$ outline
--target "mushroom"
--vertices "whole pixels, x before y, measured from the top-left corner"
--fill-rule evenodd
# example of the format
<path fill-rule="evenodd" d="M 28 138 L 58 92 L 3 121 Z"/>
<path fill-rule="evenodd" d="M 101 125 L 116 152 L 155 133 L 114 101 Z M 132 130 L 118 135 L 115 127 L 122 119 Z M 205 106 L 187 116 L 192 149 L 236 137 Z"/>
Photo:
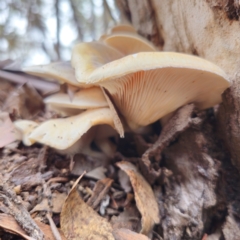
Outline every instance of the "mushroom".
<path fill-rule="evenodd" d="M 46 104 L 50 109 L 58 111 L 56 112 L 62 111 L 71 115 L 71 112 L 75 113 L 77 109 L 89 109 L 105 107 L 109 106 L 102 91 L 99 87 L 90 87 L 92 88 L 82 89 L 74 94 L 71 101 L 68 94 L 62 93 L 60 93 L 54 94 L 44 99 L 45 104 Z"/>
<path fill-rule="evenodd" d="M 111 29 L 111 33 L 127 32 L 132 33 L 137 33 L 136 29 L 131 25 L 129 24 L 120 24 L 115 26 Z"/>
<path fill-rule="evenodd" d="M 116 49 L 125 55 L 134 54 L 134 53 L 143 52 L 149 52 L 156 51 L 156 49 L 153 44 L 144 38 L 136 34 L 124 33 L 116 33 L 118 34 L 113 34 L 105 37 L 103 40 L 106 44 Z"/>
<path fill-rule="evenodd" d="M 82 83 L 93 84 L 99 85 L 107 90 L 114 104 L 124 117 L 131 129 L 136 129 L 150 124 L 172 112 L 184 105 L 190 103 L 194 103 L 199 110 L 205 109 L 213 106 L 221 102 L 221 95 L 226 88 L 230 85 L 228 78 L 223 70 L 214 64 L 208 61 L 198 57 L 185 54 L 170 52 L 143 52 L 126 56 L 121 58 L 106 58 L 103 54 L 101 58 L 94 57 L 104 53 L 98 50 L 93 43 L 84 43 L 84 52 L 80 43 L 76 48 L 80 51 L 73 51 L 72 58 L 72 65 L 75 69 L 77 80 Z M 87 63 L 85 56 L 87 56 Z"/>
<path fill-rule="evenodd" d="M 97 157 L 101 155 L 97 152 L 92 150 L 90 147 L 91 142 L 95 139 L 97 145 L 107 157 L 113 156 L 115 148 L 108 138 L 116 135 L 116 131 L 113 130 L 114 126 L 111 110 L 108 108 L 101 108 L 97 109 L 88 110 L 78 115 L 67 118 L 56 119 L 52 119 L 39 124 L 33 121 L 25 120 L 19 120 L 14 123 L 16 129 L 21 135 L 21 139 L 25 145 L 29 146 L 37 142 L 46 145 L 55 149 L 60 153 L 70 155 L 72 160 L 75 154 L 80 153 L 87 154 L 93 157 Z"/>
<path fill-rule="evenodd" d="M 32 132 L 29 136 L 29 140 L 31 143 L 38 142 L 47 145 L 56 149 L 63 150 L 67 149 L 73 145 L 77 141 L 91 128 L 96 125 L 107 124 L 114 127 L 114 125 L 111 112 L 109 108 L 100 108 L 98 109 L 93 109 L 85 111 L 78 115 L 66 118 L 56 119 L 52 119 L 44 122 L 37 127 Z"/>
<path fill-rule="evenodd" d="M 72 66 L 75 67 L 79 66 L 81 63 L 81 70 L 80 68 L 77 72 L 75 68 L 75 76 L 77 79 L 82 78 L 81 80 L 82 84 L 86 82 L 89 75 L 90 74 L 96 69 L 101 66 L 102 66 L 107 63 L 118 59 L 123 57 L 124 55 L 117 50 L 100 42 L 91 42 L 89 43 L 81 43 L 74 46 L 72 52 L 73 52 L 72 59 Z M 90 55 L 88 54 L 91 53 Z"/>
<path fill-rule="evenodd" d="M 121 33 L 132 34 L 136 34 L 137 36 L 137 32 L 136 30 L 132 25 L 128 24 L 120 24 L 115 26 L 110 29 L 109 34 L 106 33 L 102 35 L 101 36 L 99 40 L 99 41 L 103 41 L 105 38 L 113 34 Z"/>
<path fill-rule="evenodd" d="M 22 68 L 23 71 L 29 74 L 33 75 L 50 79 L 54 79 L 60 82 L 61 83 L 67 83 L 73 86 L 85 88 L 86 87 L 92 87 L 89 85 L 82 84 L 78 82 L 77 82 L 75 77 L 74 70 L 71 66 L 70 62 L 54 62 L 49 64 L 43 65 L 30 66 Z"/>
<path fill-rule="evenodd" d="M 18 120 L 14 122 L 14 126 L 16 130 L 17 134 L 18 141 L 19 140 L 21 140 L 24 144 L 24 145 L 28 146 L 32 145 L 32 142 L 28 139 L 30 134 L 31 134 L 34 129 L 39 126 L 39 124 L 33 121 L 27 120 Z"/>

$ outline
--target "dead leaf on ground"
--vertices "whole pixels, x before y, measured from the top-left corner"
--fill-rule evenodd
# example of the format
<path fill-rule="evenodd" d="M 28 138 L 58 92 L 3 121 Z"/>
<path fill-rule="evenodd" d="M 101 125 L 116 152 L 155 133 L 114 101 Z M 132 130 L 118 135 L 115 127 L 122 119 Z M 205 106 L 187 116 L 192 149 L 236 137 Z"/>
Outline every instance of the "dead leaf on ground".
<path fill-rule="evenodd" d="M 85 203 L 79 195 L 77 188 L 79 182 L 82 176 L 78 178 L 78 179 L 73 186 L 66 200 L 62 210 L 61 217 L 61 228 L 64 233 L 65 237 L 69 240 L 74 240 L 72 239 L 80 240 L 84 240 L 88 239 L 95 240 L 114 240 L 112 232 L 113 230 L 111 224 L 105 219 L 101 217 L 89 206 Z"/>
<path fill-rule="evenodd" d="M 113 234 L 115 238 L 115 240 L 150 240 L 149 238 L 144 235 L 140 234 L 139 234 L 128 229 L 120 228 L 122 229 L 115 229 L 113 233 Z"/>
<path fill-rule="evenodd" d="M 87 172 L 86 176 L 92 176 L 94 177 L 92 178 L 98 179 L 98 176 L 103 177 L 101 176 L 105 176 L 103 171 L 104 169 L 102 168 L 103 166 L 107 166 L 108 161 L 106 157 L 104 158 L 94 158 L 80 154 L 76 154 L 74 157 L 74 164 L 72 169 L 71 174 L 78 176 L 79 176 L 85 171 Z M 95 176 L 89 172 L 96 170 L 94 169 L 100 168 L 101 166 L 102 170 L 100 170 L 100 176 L 99 174 Z"/>
<path fill-rule="evenodd" d="M 97 207 L 104 198 L 108 192 L 112 184 L 113 180 L 108 178 L 104 178 L 106 179 L 99 180 L 95 185 L 92 196 L 88 199 L 87 204 L 93 208 L 94 210 Z"/>
<path fill-rule="evenodd" d="M 14 114 L 17 118 L 30 119 L 34 117 L 34 115 L 38 113 L 39 111 L 44 109 L 44 104 L 42 98 L 38 93 L 32 86 L 26 84 L 16 89 L 18 90 L 13 90 L 10 94 L 9 92 L 9 97 L 7 98 L 3 107 L 3 110 Z"/>
<path fill-rule="evenodd" d="M 15 131 L 14 126 L 10 118 L 8 113 L 6 112 L 0 112 L 0 147 L 1 148 L 15 141 L 16 139 Z"/>
<path fill-rule="evenodd" d="M 131 204 L 130 206 L 125 207 L 123 212 L 122 212 L 117 216 L 113 216 L 111 219 L 111 223 L 114 229 L 116 229 L 125 228 L 135 232 L 139 232 L 141 229 L 141 219 L 140 214 L 135 204 Z"/>
<path fill-rule="evenodd" d="M 10 215 L 2 213 L 0 213 L 0 227 L 4 229 L 6 231 L 10 232 L 14 234 L 20 235 L 22 237 L 27 240 L 34 240 L 33 238 L 28 236 L 24 230 L 20 227 L 14 218 Z M 39 221 L 35 221 L 44 234 L 45 236 L 45 240 L 55 240 L 55 239 L 52 233 L 50 226 L 43 223 Z M 63 240 L 66 238 L 60 232 L 62 239 Z"/>
<path fill-rule="evenodd" d="M 53 193 L 51 203 L 52 201 L 52 206 L 49 205 L 49 200 L 46 198 L 45 198 L 31 210 L 31 213 L 39 211 L 44 211 L 56 213 L 60 213 L 62 209 L 62 207 L 67 196 L 66 193 L 62 193 L 57 192 Z"/>
<path fill-rule="evenodd" d="M 158 205 L 152 189 L 150 185 L 148 183 L 138 171 L 136 167 L 132 164 L 128 162 L 124 161 L 116 163 L 118 164 L 116 165 L 121 169 L 127 173 L 130 178 L 131 183 L 134 190 L 136 203 L 139 211 L 141 213 L 142 217 L 142 228 L 141 233 L 148 235 L 151 231 L 155 224 L 157 224 L 160 222 Z"/>
<path fill-rule="evenodd" d="M 14 86 L 9 82 L 2 79 L 1 78 L 0 76 L 0 110 L 2 110 L 2 107 L 4 103 L 6 98 L 8 97 L 10 91 L 11 92 L 14 88 Z M 0 63 L 1 65 L 1 61 Z"/>

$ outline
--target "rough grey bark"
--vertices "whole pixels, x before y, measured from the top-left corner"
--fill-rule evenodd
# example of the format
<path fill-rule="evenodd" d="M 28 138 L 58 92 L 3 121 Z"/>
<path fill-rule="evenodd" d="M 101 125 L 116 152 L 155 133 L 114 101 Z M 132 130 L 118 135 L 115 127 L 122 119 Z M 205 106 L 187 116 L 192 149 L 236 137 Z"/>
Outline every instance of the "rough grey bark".
<path fill-rule="evenodd" d="M 159 201 L 160 213 L 162 219 L 161 223 L 155 230 L 165 239 L 225 239 L 229 240 L 240 239 L 240 119 L 240 23 L 239 19 L 240 13 L 240 2 L 232 0 L 140 0 L 121 0 L 121 8 L 125 15 L 132 23 L 138 32 L 149 39 L 163 51 L 174 51 L 197 55 L 213 62 L 223 68 L 228 75 L 232 85 L 223 95 L 223 102 L 220 107 L 199 116 L 203 123 L 197 127 L 191 127 L 181 133 L 177 139 L 163 151 L 160 162 L 156 162 L 156 159 L 151 159 L 151 166 L 156 170 L 158 165 L 160 176 L 157 180 L 159 187 L 156 192 Z"/>

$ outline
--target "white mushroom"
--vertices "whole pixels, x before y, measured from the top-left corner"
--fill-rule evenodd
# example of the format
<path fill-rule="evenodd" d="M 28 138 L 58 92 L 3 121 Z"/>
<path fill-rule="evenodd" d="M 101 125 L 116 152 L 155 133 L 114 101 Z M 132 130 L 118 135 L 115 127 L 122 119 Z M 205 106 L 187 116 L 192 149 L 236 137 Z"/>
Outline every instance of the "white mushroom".
<path fill-rule="evenodd" d="M 137 33 L 136 29 L 131 25 L 129 24 L 121 24 L 117 25 L 113 27 L 112 26 L 111 33 L 127 32 L 130 33 Z"/>
<path fill-rule="evenodd" d="M 125 55 L 134 54 L 134 53 L 143 52 L 150 52 L 155 51 L 157 50 L 152 43 L 147 40 L 144 38 L 136 34 L 124 33 L 116 33 L 118 34 L 113 34 L 105 37 L 103 41 L 104 42 L 108 45 L 116 49 Z"/>
<path fill-rule="evenodd" d="M 71 66 L 70 62 L 55 62 L 48 64 L 44 65 L 40 65 L 30 66 L 22 68 L 23 71 L 29 74 L 49 79 L 54 79 L 60 82 L 61 83 L 67 83 L 74 86 L 79 87 L 85 88 L 86 87 L 90 87 L 90 85 L 88 85 L 82 84 L 76 81 L 74 70 Z"/>
<path fill-rule="evenodd" d="M 199 110 L 211 107 L 221 102 L 221 95 L 226 88 L 230 85 L 227 77 L 223 70 L 214 64 L 208 61 L 198 57 L 185 54 L 170 52 L 143 52 L 119 58 L 119 56 L 114 58 L 106 58 L 103 52 L 98 50 L 93 43 L 85 43 L 84 46 L 78 45 L 75 47 L 80 51 L 73 51 L 72 58 L 72 64 L 76 72 L 76 77 L 79 82 L 99 85 L 108 90 L 115 105 L 127 121 L 131 129 L 136 129 L 139 127 L 148 125 L 170 113 L 182 106 L 189 103 L 194 103 Z M 95 61 L 100 58 L 102 61 Z M 101 57 L 95 58 L 96 55 Z"/>
<path fill-rule="evenodd" d="M 45 104 L 52 110 L 56 110 L 58 112 L 63 112 L 63 113 L 71 115 L 75 113 L 80 113 L 80 112 L 76 110 L 82 109 L 81 110 L 97 108 L 105 107 L 109 106 L 101 89 L 102 88 L 96 87 L 90 87 L 92 88 L 83 89 L 73 94 L 72 99 L 70 99 L 69 95 L 64 93 L 60 93 L 54 94 L 44 99 Z"/>

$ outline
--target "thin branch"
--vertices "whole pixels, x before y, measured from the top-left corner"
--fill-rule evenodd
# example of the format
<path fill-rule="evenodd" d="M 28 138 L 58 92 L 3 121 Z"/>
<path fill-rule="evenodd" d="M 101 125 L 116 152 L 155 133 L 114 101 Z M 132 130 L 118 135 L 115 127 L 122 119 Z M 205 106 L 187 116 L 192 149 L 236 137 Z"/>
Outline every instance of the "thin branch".
<path fill-rule="evenodd" d="M 75 0 L 70 0 L 70 4 L 72 9 L 73 14 L 73 18 L 76 26 L 77 27 L 78 35 L 78 39 L 83 40 L 83 36 L 81 24 L 79 20 L 77 7 L 74 1 Z"/>
<path fill-rule="evenodd" d="M 55 4 L 56 18 L 57 22 L 56 23 L 57 27 L 56 25 L 56 35 L 57 41 L 56 46 L 56 50 L 58 57 L 58 59 L 61 59 L 61 55 L 60 48 L 61 48 L 60 37 L 61 24 L 60 19 L 60 13 L 59 8 L 60 0 L 55 0 Z"/>
<path fill-rule="evenodd" d="M 114 22 L 116 25 L 117 21 L 113 15 L 111 10 L 108 4 L 107 0 L 103 0 L 104 4 L 104 9 L 106 9 L 111 18 Z"/>

